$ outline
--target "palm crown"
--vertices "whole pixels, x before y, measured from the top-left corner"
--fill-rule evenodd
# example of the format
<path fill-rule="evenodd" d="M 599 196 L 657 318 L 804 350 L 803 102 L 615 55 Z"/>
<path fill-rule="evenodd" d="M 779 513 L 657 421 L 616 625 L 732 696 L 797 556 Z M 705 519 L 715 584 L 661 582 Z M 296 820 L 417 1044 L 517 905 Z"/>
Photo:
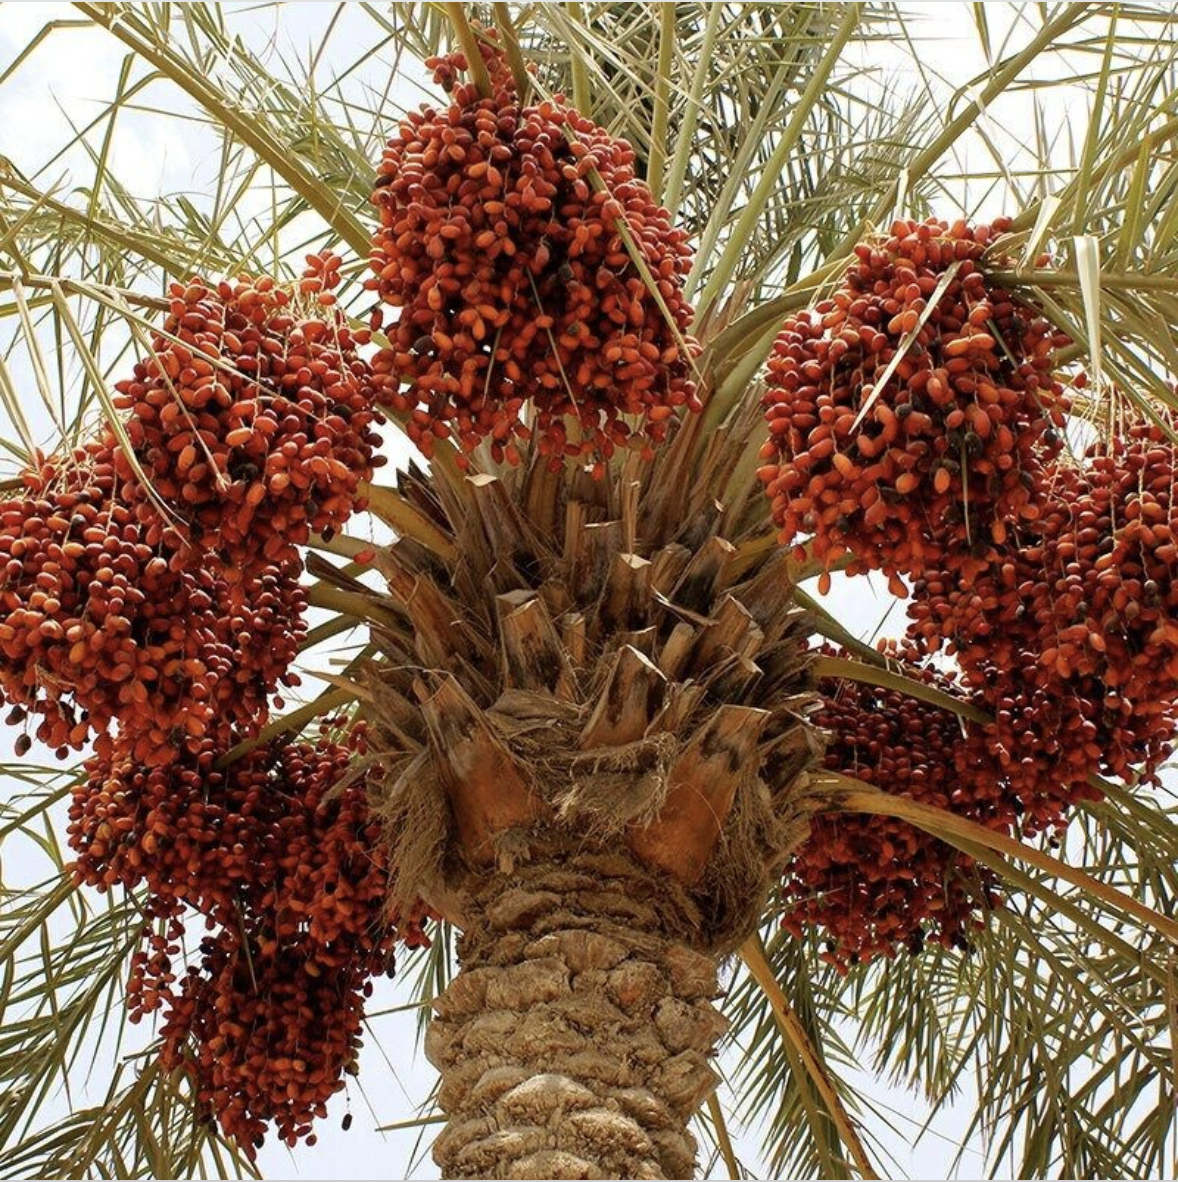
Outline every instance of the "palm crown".
<path fill-rule="evenodd" d="M 1021 1174 L 1146 1175 L 1170 1168 L 1174 822 L 1152 777 L 1171 747 L 1177 693 L 1172 573 L 1172 16 L 1079 3 L 1016 12 L 1001 31 L 974 5 L 988 68 L 956 89 L 924 72 L 914 100 L 867 68 L 882 43 L 921 62 L 937 43 L 891 8 L 860 5 L 397 5 L 335 13 L 309 65 L 254 51 L 219 8 L 81 4 L 34 36 L 1 78 L 18 79 L 76 23 L 95 27 L 128 53 L 115 99 L 61 150 L 89 171 L 67 188 L 0 158 L 0 313 L 7 337 L 0 378 L 17 475 L 0 512 L 6 558 L 0 678 L 22 736 L 94 756 L 72 774 L 19 762 L 0 838 L 36 842 L 54 867 L 44 884 L 6 886 L 0 1132 L 13 1174 L 155 1176 L 249 1169 L 260 1136 L 304 1137 L 354 1064 L 372 979 L 394 967 L 437 1012 L 426 1037 L 448 1123 L 434 1152 L 448 1174 L 679 1176 L 694 1167 L 695 1133 L 740 1177 L 728 1124 L 764 1122 L 764 1158 L 774 1171 L 873 1176 L 872 1103 L 846 1080 L 860 1046 L 878 1070 L 946 1105 L 968 1078 L 976 1091 L 969 1129 Z M 109 165 L 117 122 L 163 92 L 220 145 L 216 191 L 204 200 L 133 193 Z M 105 1099 L 55 1120 L 44 1103 L 125 1008 L 159 1017 L 158 1042 L 121 1062 Z M 879 572 L 910 607 L 905 641 L 873 647 L 822 601 L 837 572 Z M 431 63 L 436 86 L 424 116 L 396 110 L 376 82 L 401 55 Z M 386 418 L 424 453 L 382 482 L 373 433 Z M 1089 119 L 1052 128 L 1052 81 L 1069 72 Z M 287 710 L 300 652 L 329 687 Z M 320 80 L 340 20 L 363 51 Z M 707 1058 L 727 1036 L 736 1075 L 719 1093 Z M 1037 117 L 1024 138 L 997 114 L 1014 97 Z M 716 1016 L 715 966 L 734 952 L 741 962 Z M 1008 218 L 971 216 L 996 191 Z M 68 856 L 52 834 L 69 798 Z M 464 932 L 455 976 L 451 924 Z"/>

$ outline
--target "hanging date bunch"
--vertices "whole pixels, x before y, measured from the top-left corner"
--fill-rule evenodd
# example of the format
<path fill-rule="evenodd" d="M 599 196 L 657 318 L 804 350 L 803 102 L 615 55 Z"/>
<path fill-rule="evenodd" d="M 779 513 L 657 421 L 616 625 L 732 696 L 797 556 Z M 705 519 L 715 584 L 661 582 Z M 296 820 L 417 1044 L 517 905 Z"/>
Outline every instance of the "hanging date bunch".
<path fill-rule="evenodd" d="M 127 752 L 148 766 L 173 757 L 177 750 L 198 742 L 218 712 L 244 726 L 264 720 L 268 698 L 280 685 L 298 682 L 289 670 L 302 637 L 305 594 L 276 568 L 258 567 L 232 585 L 203 562 L 180 565 L 147 539 L 154 532 L 125 494 L 115 453 L 102 442 L 93 442 L 24 473 L 24 491 L 0 504 L 0 691 L 12 707 L 11 722 L 30 722 L 17 744 L 19 752 L 35 737 L 63 755 L 97 737 L 101 752 L 109 755 L 113 724 L 131 745 Z"/>
<path fill-rule="evenodd" d="M 988 664 L 982 670 L 983 687 L 977 698 L 995 718 L 981 729 L 988 758 L 997 769 L 1024 839 L 1066 826 L 1071 809 L 1081 801 L 1099 798 L 1100 793 L 1089 783 L 1089 775 L 1110 763 L 1124 764 L 1122 757 L 1111 753 L 1109 733 L 1101 726 L 1101 688 L 1089 678 L 1067 683 L 1050 676 L 1043 685 L 1035 680 L 1038 654 L 1026 649 L 1020 665 L 1007 669 Z M 1118 741 L 1128 740 L 1135 748 L 1136 740 L 1128 730 L 1121 733 Z"/>
<path fill-rule="evenodd" d="M 930 564 L 940 564 L 968 579 L 978 573 L 1014 523 L 1036 517 L 1044 464 L 1059 450 L 1067 402 L 1052 373 L 1054 351 L 1066 341 L 1043 317 L 988 280 L 981 259 L 992 241 L 1010 227 L 1006 219 L 978 226 L 933 220 L 897 221 L 888 236 L 855 247 L 856 258 L 833 297 L 787 319 L 770 356 L 764 403 L 769 430 L 760 471 L 784 543 L 812 537 L 813 555 L 828 567 L 846 557 L 849 571 L 883 570 L 897 595 L 906 593 L 898 576 L 916 574 Z"/>
<path fill-rule="evenodd" d="M 900 819 L 826 812 L 813 819 L 810 833 L 785 871 L 786 929 L 799 938 L 816 926 L 825 933 L 825 959 L 841 971 L 879 956 L 892 956 L 903 947 L 916 954 L 929 941 L 964 949 L 983 922 L 982 913 L 1001 903 L 989 873 L 952 847 Z M 875 785 L 889 793 L 956 813 L 998 830 L 1006 830 L 1010 811 L 974 732 L 964 733 L 957 715 L 897 691 L 829 677 L 818 684 L 824 702 L 811 721 L 830 734 L 824 767 Z M 952 688 L 944 677 L 909 664 L 903 672 L 940 688 Z M 889 650 L 894 659 L 910 660 L 916 655 L 908 648 Z"/>
<path fill-rule="evenodd" d="M 381 441 L 372 428 L 379 420 L 371 371 L 358 350 L 368 342 L 368 330 L 353 330 L 335 305 L 340 259 L 328 252 L 308 258 L 308 272 L 291 288 L 266 277 L 214 284 L 199 279 L 170 286 L 168 315 L 152 343 L 153 354 L 136 365 L 133 377 L 117 384 L 116 407 L 128 413 L 126 430 L 147 484 L 171 512 L 164 518 L 111 432 L 108 440 L 141 520 L 148 522 L 147 543 L 168 545 L 185 562 L 188 547 L 213 555 L 230 570 L 258 563 L 297 564 L 297 548 L 314 533 L 339 528 L 363 502 L 360 485 L 384 459 L 373 454 Z"/>
<path fill-rule="evenodd" d="M 997 745 L 1028 767 L 1029 789 L 1043 760 L 1075 781 L 1075 795 L 1092 794 L 1082 786 L 1093 770 L 1120 777 L 1140 772 L 1151 777 L 1170 754 L 1178 711 L 1178 595 L 1174 577 L 1178 562 L 1178 508 L 1173 501 L 1175 447 L 1160 426 L 1145 422 L 1091 446 L 1079 465 L 1059 463 L 1051 470 L 1043 512 L 970 588 L 961 588 L 949 570 L 932 571 L 916 583 L 908 635 L 927 652 L 946 644 L 970 682 L 997 708 L 997 727 L 1011 730 Z"/>
<path fill-rule="evenodd" d="M 74 871 L 78 880 L 100 888 L 147 886 L 148 913 L 160 926 L 134 958 L 127 990 L 132 1017 L 163 1012 L 162 1066 L 192 1071 L 201 1097 L 227 1133 L 256 1149 L 269 1121 L 288 1142 L 305 1135 L 356 1059 L 370 978 L 389 969 L 394 940 L 422 944 L 421 917 L 386 915 L 387 869 L 363 779 L 343 779 L 365 748 L 362 727 L 337 742 L 325 730 L 318 743 L 281 743 L 257 749 L 220 770 L 215 762 L 230 740 L 223 735 L 166 768 L 142 769 L 133 759 L 93 760 L 89 783 L 74 790 L 69 839 L 78 856 Z M 185 914 L 204 915 L 208 932 L 197 961 L 184 968 L 181 947 Z"/>
<path fill-rule="evenodd" d="M 190 906 L 221 923 L 230 922 L 243 892 L 250 888 L 268 890 L 277 882 L 282 818 L 290 812 L 295 799 L 287 790 L 273 791 L 281 777 L 275 774 L 273 752 L 263 747 L 220 769 L 216 761 L 233 744 L 234 734 L 221 730 L 166 766 L 143 767 L 124 743 L 116 743 L 112 757 L 95 756 L 86 765 L 87 778 L 73 789 L 68 832 L 76 879 L 98 889 L 147 887 L 154 915 L 171 918 Z"/>
<path fill-rule="evenodd" d="M 147 543 L 129 505 L 117 499 L 113 456 L 97 444 L 23 473 L 24 490 L 0 505 L 0 557 L 5 562 L 0 594 L 0 680 L 12 723 L 24 722 L 27 712 L 39 717 L 31 733 L 64 756 L 70 748 L 80 748 L 93 734 L 105 732 L 113 719 L 147 710 L 154 691 L 157 718 L 167 724 L 164 687 L 202 684 L 182 725 L 199 732 L 211 714 L 203 656 L 217 644 L 207 622 L 196 617 L 192 601 L 212 592 L 212 579 L 203 572 L 174 572 Z M 176 607 L 190 618 L 174 617 L 176 628 L 152 615 L 160 603 Z M 32 742 L 28 729 L 16 742 L 19 754 Z"/>
<path fill-rule="evenodd" d="M 120 431 L 108 422 L 97 439 L 24 473 L 24 491 L 0 504 L 0 686 L 19 723 L 28 711 L 40 717 L 31 733 L 64 755 L 97 735 L 100 754 L 110 757 L 112 723 L 131 745 L 126 750 L 148 766 L 171 758 L 182 745 L 198 743 L 217 712 L 252 734 L 266 719 L 270 697 L 280 685 L 298 684 L 290 669 L 305 631 L 298 544 L 342 524 L 361 503 L 360 484 L 380 461 L 372 425 L 379 420 L 370 370 L 357 352 L 367 333 L 353 333 L 334 306 L 339 260 L 328 252 L 308 258 L 309 269 L 293 288 L 266 279 L 172 286 L 169 314 L 132 379 L 118 383 L 116 405 L 128 414 Z"/>
<path fill-rule="evenodd" d="M 408 432 L 428 456 L 436 439 L 455 438 L 464 454 L 489 438 L 494 461 L 519 462 L 519 441 L 532 437 L 555 471 L 566 457 L 601 463 L 619 447 L 635 447 L 649 457 L 679 407 L 700 409 L 690 377 L 697 344 L 685 335 L 693 313 L 682 292 L 692 258 L 685 236 L 634 173 L 634 152 L 560 99 L 523 106 L 502 54 L 483 44 L 493 94 L 483 98 L 471 83 L 457 81 L 467 62 L 460 54 L 429 60 L 437 81 L 451 92 L 449 109 L 410 112 L 385 150 L 373 198 L 381 220 L 373 241 L 371 289 L 400 313 L 389 329 L 390 346 L 373 363 L 383 383 L 382 402 L 408 417 Z M 642 420 L 634 433 L 622 415 Z"/>
<path fill-rule="evenodd" d="M 963 681 L 994 719 L 982 728 L 989 758 L 997 765 L 1024 837 L 1062 826 L 1072 805 L 1097 795 L 1087 781 L 1091 773 L 1109 762 L 1121 762 L 1100 719 L 1108 717 L 1100 683 L 1057 660 L 1061 629 L 1070 633 L 1075 608 L 1084 606 L 1078 570 L 1074 565 L 1077 501 L 1083 479 L 1075 466 L 1059 464 L 1048 473 L 1042 514 L 1032 523 L 1024 523 L 999 552 L 994 562 L 968 586 L 947 569 L 927 569 L 913 584 L 907 637 L 922 655 L 942 650 L 956 658 Z M 1062 595 L 1056 602 L 1057 579 Z"/>
<path fill-rule="evenodd" d="M 243 277 L 235 283 L 173 285 L 168 316 L 131 380 L 119 383 L 117 405 L 128 417 L 68 454 L 37 460 L 18 493 L 0 504 L 0 690 L 13 708 L 8 721 L 29 726 L 16 745 L 22 755 L 36 736 L 66 754 L 93 741 L 95 753 L 71 799 L 69 835 L 77 881 L 102 889 L 144 889 L 144 918 L 156 927 L 133 960 L 127 995 L 132 1016 L 165 1011 L 164 1067 L 186 1066 L 225 1129 L 255 1143 L 269 1120 L 289 1139 L 304 1134 L 355 1058 L 367 981 L 388 966 L 394 937 L 421 942 L 421 916 L 388 917 L 386 869 L 363 783 L 342 780 L 364 751 L 361 729 L 345 740 L 263 747 L 222 769 L 218 762 L 239 740 L 257 736 L 280 687 L 299 683 L 291 668 L 306 630 L 299 544 L 341 525 L 361 503 L 361 485 L 375 466 L 377 411 L 371 372 L 358 353 L 367 333 L 353 333 L 333 305 L 339 260 L 323 253 L 292 288 Z M 204 964 L 184 973 L 182 939 L 194 914 L 210 931 Z"/>
<path fill-rule="evenodd" d="M 315 1144 L 314 1121 L 325 1117 L 327 1101 L 344 1087 L 348 1073 L 354 1072 L 361 1043 L 365 1001 L 371 993 L 371 977 L 382 968 L 383 958 L 359 952 L 336 966 L 320 944 L 303 937 L 281 945 L 261 935 L 244 939 L 229 927 L 201 941 L 201 962 L 189 971 L 169 1009 L 163 1029 L 165 1045 L 160 1061 L 165 1070 L 184 1067 L 195 1076 L 199 1100 L 251 1159 L 263 1144 L 269 1125 L 291 1147 L 300 1140 Z"/>
<path fill-rule="evenodd" d="M 1172 438 L 1156 423 L 1138 423 L 1118 438 L 1089 448 L 1086 469 L 1088 489 L 1075 514 L 1074 559 L 1082 567 L 1084 595 L 1077 600 L 1071 587 L 1069 627 L 1058 634 L 1057 671 L 1098 679 L 1104 691 L 1098 725 L 1110 742 L 1107 770 L 1118 777 L 1127 774 L 1130 765 L 1153 777 L 1171 753 L 1178 714 L 1178 499 L 1175 495 L 1176 449 Z M 1061 554 L 1059 586 L 1075 576 Z M 1174 415 L 1166 418 L 1172 429 Z"/>

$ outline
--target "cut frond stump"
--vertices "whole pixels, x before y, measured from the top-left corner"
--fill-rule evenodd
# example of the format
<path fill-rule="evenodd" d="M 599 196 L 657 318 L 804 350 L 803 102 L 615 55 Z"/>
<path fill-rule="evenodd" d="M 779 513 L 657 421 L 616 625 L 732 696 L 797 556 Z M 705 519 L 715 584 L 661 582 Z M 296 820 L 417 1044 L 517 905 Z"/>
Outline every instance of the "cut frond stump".
<path fill-rule="evenodd" d="M 615 851 L 624 843 L 651 868 L 672 873 L 705 917 L 697 940 L 707 951 L 730 950 L 748 933 L 812 806 L 798 790 L 816 747 L 804 738 L 811 699 L 807 617 L 793 605 L 788 558 L 771 553 L 751 578 L 734 561 L 751 523 L 717 504 L 704 513 L 686 497 L 667 507 L 659 484 L 693 438 L 680 431 L 650 464 L 619 464 L 615 475 L 594 481 L 574 466 L 557 474 L 529 465 L 488 474 L 408 473 L 398 495 L 439 532 L 429 547 L 405 536 L 376 557 L 399 609 L 373 636 L 386 658 L 373 669 L 373 741 L 387 770 L 383 811 L 395 865 L 422 867 L 419 883 L 400 873 L 397 892 L 416 892 L 446 915 L 462 916 L 486 874 L 556 836 Z M 448 801 L 446 838 L 412 824 L 416 785 Z M 416 709 L 425 715 L 425 755 L 408 744 L 406 718 Z M 654 497 L 663 507 L 657 515 L 647 511 Z"/>

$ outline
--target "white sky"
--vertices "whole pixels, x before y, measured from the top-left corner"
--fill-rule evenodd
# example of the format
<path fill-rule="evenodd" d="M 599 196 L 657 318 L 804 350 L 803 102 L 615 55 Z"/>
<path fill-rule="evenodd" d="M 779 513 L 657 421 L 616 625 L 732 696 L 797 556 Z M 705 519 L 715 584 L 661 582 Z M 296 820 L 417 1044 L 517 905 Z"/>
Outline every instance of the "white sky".
<path fill-rule="evenodd" d="M 427 1103 L 435 1075 L 415 1047 L 414 1015 L 379 1017 L 365 1047 L 359 1086 L 335 1100 L 330 1118 L 319 1127 L 319 1145 L 290 1154 L 271 1139 L 260 1158 L 262 1173 L 271 1178 L 376 1178 L 437 1176 L 424 1145 L 414 1156 L 417 1133 L 374 1133 L 376 1124 L 407 1119 Z M 57 31 L 13 77 L 0 86 L 0 154 L 10 157 L 27 175 L 38 171 L 49 152 L 70 137 L 70 128 L 91 120 L 114 96 L 124 56 L 123 46 L 95 28 Z M 110 169 L 139 196 L 184 191 L 197 199 L 209 190 L 215 164 L 213 139 L 199 125 L 130 110 L 121 117 L 111 145 Z M 955 1151 L 960 1122 L 948 1113 L 912 1152 L 905 1144 L 924 1114 L 908 1096 L 876 1083 L 869 1091 L 881 1104 L 895 1107 L 898 1136 L 875 1126 L 899 1169 L 915 1177 L 944 1177 Z M 335 4 L 280 4 L 256 12 L 248 5 L 226 5 L 253 46 L 271 45 L 307 60 L 315 51 Z M 971 5 L 962 3 L 913 4 L 944 37 L 937 62 L 957 83 L 983 69 L 985 62 L 973 32 Z M 903 610 L 881 586 L 863 578 L 852 583 L 838 578 L 826 605 L 867 638 L 890 607 L 893 611 L 889 628 L 893 635 L 902 629 Z M 33 3 L 0 3 L 0 73 L 45 22 L 76 17 L 68 5 Z M 44 187 L 84 182 L 89 165 L 77 150 L 38 177 Z M 1024 97 L 1022 108 L 990 113 L 990 125 L 996 135 L 1030 131 L 1030 105 Z M 350 39 L 344 18 L 320 67 L 327 77 L 334 61 L 348 61 L 364 43 Z M 863 51 L 865 64 L 906 69 L 911 85 L 918 83 L 900 49 L 877 44 Z M 397 104 L 415 104 L 421 96 L 417 79 L 405 73 L 392 85 L 389 124 L 396 120 Z M 159 85 L 142 95 L 145 105 L 189 111 L 192 106 L 174 91 Z M 398 1005 L 407 995 L 402 982 L 380 982 L 371 1009 Z M 29 412 L 39 439 L 50 437 L 50 425 L 32 397 Z M 737 1142 L 743 1160 L 757 1170 L 756 1140 L 746 1135 Z M 377 57 L 365 69 L 374 86 L 381 87 L 390 66 Z M 405 462 L 408 446 L 395 436 L 386 447 L 393 463 Z M 969 1150 L 963 1168 L 967 1177 L 982 1168 L 975 1149 Z M 1068 123 L 1071 94 L 1061 97 L 1056 128 Z M 349 1104 L 355 1121 L 349 1134 L 340 1130 L 340 1118 Z M 9 756 L 11 734 L 0 730 L 0 753 Z M 34 871 L 8 863 L 6 878 Z M 89 138 L 96 148 L 105 129 L 101 125 Z M 46 752 L 28 757 L 51 763 Z M 976 141 L 969 152 L 985 151 Z"/>

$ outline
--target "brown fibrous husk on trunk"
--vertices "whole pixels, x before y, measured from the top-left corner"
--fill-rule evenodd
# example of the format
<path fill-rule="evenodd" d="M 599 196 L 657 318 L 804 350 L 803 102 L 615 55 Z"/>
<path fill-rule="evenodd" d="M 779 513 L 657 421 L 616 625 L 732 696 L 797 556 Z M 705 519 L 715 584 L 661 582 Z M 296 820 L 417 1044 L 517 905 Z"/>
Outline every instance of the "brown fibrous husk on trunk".
<path fill-rule="evenodd" d="M 436 1015 L 425 1038 L 427 1054 L 441 1072 L 440 1105 L 450 1120 L 435 1144 L 434 1157 L 447 1177 L 584 1178 L 659 1178 L 692 1176 L 696 1147 L 686 1123 L 718 1081 L 707 1060 L 727 1024 L 710 1003 L 717 990 L 715 959 L 691 947 L 702 919 L 685 891 L 624 853 L 606 851 L 594 843 L 555 838 L 533 840 L 511 870 L 487 874 L 469 900 L 468 925 L 458 944 L 463 970 L 434 1004 Z"/>

